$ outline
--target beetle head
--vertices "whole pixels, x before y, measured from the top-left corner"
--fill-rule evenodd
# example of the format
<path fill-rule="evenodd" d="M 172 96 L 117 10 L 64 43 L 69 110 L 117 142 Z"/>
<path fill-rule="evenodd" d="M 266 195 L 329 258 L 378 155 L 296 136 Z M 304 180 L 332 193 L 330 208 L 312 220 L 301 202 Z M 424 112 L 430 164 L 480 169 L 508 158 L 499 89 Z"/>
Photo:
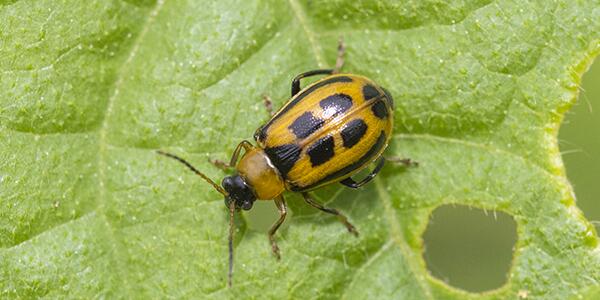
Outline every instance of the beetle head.
<path fill-rule="evenodd" d="M 229 208 L 230 203 L 234 202 L 237 209 L 249 210 L 251 209 L 256 198 L 250 187 L 238 174 L 231 176 L 225 177 L 222 182 L 222 186 L 229 195 L 225 197 L 225 205 Z"/>

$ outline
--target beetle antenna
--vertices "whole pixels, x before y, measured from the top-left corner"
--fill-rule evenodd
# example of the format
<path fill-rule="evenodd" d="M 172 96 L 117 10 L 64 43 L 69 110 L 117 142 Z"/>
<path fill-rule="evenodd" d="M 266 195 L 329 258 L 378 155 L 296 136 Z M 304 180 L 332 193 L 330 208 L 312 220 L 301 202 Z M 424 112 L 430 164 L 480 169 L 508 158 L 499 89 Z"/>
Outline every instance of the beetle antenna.
<path fill-rule="evenodd" d="M 229 235 L 229 242 L 228 240 L 229 248 L 229 260 L 228 281 L 228 285 L 231 289 L 232 286 L 233 266 L 233 258 L 234 260 L 233 252 L 233 248 L 234 226 L 234 221 L 235 203 L 233 200 L 229 205 L 230 214 Z"/>
<path fill-rule="evenodd" d="M 155 151 L 161 155 L 174 159 L 180 162 L 186 166 L 192 171 L 196 174 L 203 178 L 204 180 L 210 184 L 220 193 L 227 197 L 229 194 L 221 187 L 213 181 L 207 176 L 198 170 L 188 162 L 182 158 L 170 153 L 164 152 L 160 150 Z"/>

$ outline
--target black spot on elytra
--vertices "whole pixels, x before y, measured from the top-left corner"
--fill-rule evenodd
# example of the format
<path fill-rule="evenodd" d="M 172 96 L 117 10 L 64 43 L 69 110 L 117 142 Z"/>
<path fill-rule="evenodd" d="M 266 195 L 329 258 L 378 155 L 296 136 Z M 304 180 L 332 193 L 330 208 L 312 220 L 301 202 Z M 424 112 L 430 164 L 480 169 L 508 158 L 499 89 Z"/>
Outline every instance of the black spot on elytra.
<path fill-rule="evenodd" d="M 290 109 L 294 107 L 298 103 L 306 97 L 318 89 L 327 85 L 340 82 L 345 83 L 354 81 L 350 77 L 344 76 L 337 76 L 332 78 L 326 79 L 315 84 L 304 91 L 300 93 L 287 105 L 283 109 L 277 116 L 278 117 L 283 115 Z"/>
<path fill-rule="evenodd" d="M 345 76 L 337 76 L 330 78 L 326 79 L 315 84 L 304 91 L 296 95 L 288 104 L 284 106 L 280 113 L 273 117 L 268 123 L 264 125 L 262 131 L 266 132 L 271 125 L 272 125 L 274 121 L 285 115 L 285 113 L 291 109 L 295 106 L 302 100 L 310 94 L 320 88 L 331 84 L 341 82 L 339 83 L 344 83 L 353 82 L 352 78 Z"/>
<path fill-rule="evenodd" d="M 366 84 L 362 89 L 363 95 L 366 101 L 374 98 L 380 95 L 379 91 L 373 86 L 369 84 Z"/>
<path fill-rule="evenodd" d="M 343 146 L 347 148 L 351 148 L 360 141 L 360 140 L 365 134 L 367 130 L 367 124 L 361 119 L 356 119 L 347 123 L 347 125 L 342 129 L 341 134 L 343 142 Z"/>
<path fill-rule="evenodd" d="M 274 147 L 270 147 L 263 149 L 273 164 L 279 171 L 283 178 L 286 178 L 287 174 L 291 169 L 299 158 L 301 150 L 299 146 L 295 144 L 285 144 L 280 146 Z"/>
<path fill-rule="evenodd" d="M 323 110 L 326 117 L 334 117 L 341 113 L 346 111 L 351 108 L 352 104 L 352 97 L 348 95 L 340 93 L 341 94 L 335 94 L 327 97 L 320 101 L 320 105 Z"/>
<path fill-rule="evenodd" d="M 371 161 L 376 158 L 375 156 L 385 145 L 386 139 L 386 135 L 384 131 L 381 131 L 380 135 L 376 141 L 366 153 L 355 162 L 328 175 L 324 177 L 320 180 L 308 186 L 292 186 L 290 189 L 293 191 L 306 191 L 311 189 L 321 184 L 335 179 L 340 178 L 349 173 L 363 166 L 367 163 Z"/>
<path fill-rule="evenodd" d="M 299 117 L 288 127 L 294 134 L 298 138 L 305 138 L 307 137 L 323 126 L 324 120 L 317 118 L 310 112 L 306 112 Z"/>
<path fill-rule="evenodd" d="M 381 119 L 382 119 L 386 118 L 388 114 L 388 110 L 386 106 L 384 101 L 380 100 L 379 100 L 371 106 L 371 108 L 375 116 Z"/>
<path fill-rule="evenodd" d="M 308 148 L 307 153 L 309 156 L 312 166 L 317 166 L 322 164 L 330 160 L 334 155 L 334 138 L 331 136 L 326 136 L 328 137 L 321 138 Z"/>

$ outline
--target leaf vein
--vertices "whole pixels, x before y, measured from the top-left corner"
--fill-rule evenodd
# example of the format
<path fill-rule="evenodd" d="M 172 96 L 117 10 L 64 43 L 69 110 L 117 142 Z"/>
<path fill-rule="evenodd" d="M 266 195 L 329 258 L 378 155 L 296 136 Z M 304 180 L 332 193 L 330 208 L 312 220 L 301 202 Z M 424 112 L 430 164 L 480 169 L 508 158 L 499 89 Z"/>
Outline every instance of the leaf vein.
<path fill-rule="evenodd" d="M 288 0 L 289 3 L 294 14 L 294 15 L 300 24 L 307 37 L 313 53 L 317 61 L 319 68 L 323 68 L 327 65 L 325 62 L 324 56 L 320 45 L 316 42 L 316 35 L 314 31 L 310 27 L 306 19 L 306 15 L 303 9 L 297 0 Z"/>
<path fill-rule="evenodd" d="M 117 77 L 112 95 L 109 97 L 105 114 L 99 132 L 99 146 L 98 161 L 97 165 L 99 174 L 98 179 L 100 187 L 98 198 L 100 203 L 99 210 L 103 217 L 108 230 L 108 235 L 113 241 L 114 248 L 117 248 L 115 259 L 119 263 L 115 268 L 120 271 L 121 278 L 125 287 L 124 291 L 131 296 L 132 294 L 131 286 L 128 282 L 127 276 L 124 276 L 124 269 L 126 265 L 123 256 L 127 251 L 118 251 L 122 247 L 115 235 L 115 230 L 111 224 L 104 210 L 107 203 L 106 188 L 106 177 L 105 170 L 107 167 L 106 163 L 107 149 L 107 141 L 108 121 L 112 112 L 117 97 L 118 97 L 121 86 L 123 83 L 127 67 L 133 60 L 137 54 L 139 48 L 155 18 L 164 6 L 165 0 L 158 0 L 155 6 L 150 12 L 139 34 L 133 44 L 126 60 L 117 73 Z"/>
<path fill-rule="evenodd" d="M 349 289 L 347 288 L 352 287 L 358 277 L 375 261 L 386 251 L 394 244 L 393 240 L 390 240 L 384 244 L 368 259 L 359 267 L 357 268 L 352 277 L 352 278 L 344 291 L 344 294 L 339 298 L 343 299 L 347 299 L 346 293 L 347 293 Z"/>
<path fill-rule="evenodd" d="M 33 235 L 26 237 L 28 238 L 8 247 L 0 247 L 0 249 L 8 250 L 9 249 L 18 248 L 27 243 L 45 234 L 58 229 L 61 227 L 67 226 L 70 224 L 87 217 L 95 213 L 95 211 L 90 211 L 71 219 L 65 221 L 60 223 L 54 224 L 50 227 L 45 229 L 44 230 Z"/>
<path fill-rule="evenodd" d="M 375 185 L 378 193 L 383 202 L 386 220 L 390 226 L 390 233 L 392 241 L 396 244 L 404 257 L 407 264 L 417 283 L 427 298 L 428 299 L 434 299 L 429 286 L 424 277 L 417 275 L 425 273 L 418 264 L 419 260 L 412 251 L 404 238 L 400 225 L 394 213 L 394 209 L 391 202 L 390 196 L 386 192 L 380 178 L 375 178 Z"/>

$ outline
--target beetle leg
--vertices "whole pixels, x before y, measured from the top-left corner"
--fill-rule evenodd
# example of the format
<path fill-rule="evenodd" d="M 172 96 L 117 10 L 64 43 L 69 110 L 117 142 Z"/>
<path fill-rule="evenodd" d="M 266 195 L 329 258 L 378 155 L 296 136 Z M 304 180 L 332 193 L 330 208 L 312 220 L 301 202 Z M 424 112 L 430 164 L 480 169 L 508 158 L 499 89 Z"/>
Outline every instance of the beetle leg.
<path fill-rule="evenodd" d="M 267 95 L 263 95 L 264 105 L 266 109 L 270 116 L 273 116 L 274 114 L 272 105 L 272 101 L 270 97 Z"/>
<path fill-rule="evenodd" d="M 275 203 L 279 211 L 280 215 L 279 219 L 272 225 L 268 233 L 269 240 L 271 244 L 273 253 L 278 260 L 280 259 L 280 254 L 278 246 L 274 236 L 276 232 L 280 226 L 284 221 L 287 214 L 287 207 L 284 199 L 281 195 L 275 199 Z"/>
<path fill-rule="evenodd" d="M 215 159 L 209 158 L 208 161 L 215 166 L 220 169 L 224 171 L 228 171 L 233 168 L 233 167 L 229 165 L 230 164 L 226 162 L 218 159 Z"/>
<path fill-rule="evenodd" d="M 376 166 L 370 174 L 369 174 L 364 178 L 358 182 L 349 177 L 339 182 L 342 184 L 351 188 L 359 188 L 361 187 L 373 179 L 379 172 L 384 165 L 386 159 L 382 157 L 380 157 L 379 161 L 378 161 Z"/>
<path fill-rule="evenodd" d="M 358 232 L 354 226 L 350 223 L 345 215 L 341 213 L 337 210 L 333 208 L 329 208 L 322 205 L 314 201 L 310 195 L 306 192 L 302 192 L 302 195 L 306 203 L 324 212 L 335 215 L 341 222 L 345 225 L 349 232 L 358 237 Z"/>
<path fill-rule="evenodd" d="M 345 46 L 345 45 L 341 36 L 338 41 L 338 51 L 336 60 L 336 64 L 333 70 L 333 74 L 335 74 L 339 73 L 344 64 Z"/>
<path fill-rule="evenodd" d="M 390 157 L 386 157 L 386 160 L 396 164 L 401 164 L 405 166 L 406 167 L 418 167 L 419 163 L 416 161 L 414 161 L 409 158 Z"/>
<path fill-rule="evenodd" d="M 296 76 L 292 81 L 291 96 L 294 96 L 301 90 L 300 85 L 300 79 L 316 75 L 327 75 L 336 74 L 340 71 L 344 64 L 345 46 L 342 38 L 340 37 L 338 44 L 336 63 L 334 69 L 323 69 L 310 71 L 302 73 Z"/>
<path fill-rule="evenodd" d="M 291 95 L 292 97 L 296 95 L 301 90 L 300 85 L 300 79 L 316 75 L 329 75 L 333 74 L 334 71 L 331 69 L 317 69 L 319 70 L 314 70 L 302 73 L 296 76 L 292 81 L 291 91 Z"/>
<path fill-rule="evenodd" d="M 210 159 L 209 157 L 209 162 L 216 166 L 217 167 L 225 171 L 227 171 L 235 167 L 237 163 L 238 158 L 242 148 L 246 151 L 250 150 L 254 147 L 251 143 L 246 140 L 244 140 L 238 144 L 233 153 L 231 159 L 229 163 L 227 163 L 218 159 Z"/>
<path fill-rule="evenodd" d="M 231 158 L 229 165 L 231 167 L 235 167 L 237 163 L 238 158 L 242 148 L 246 151 L 248 151 L 253 148 L 253 145 L 249 142 L 246 140 L 242 140 L 237 146 Z"/>

